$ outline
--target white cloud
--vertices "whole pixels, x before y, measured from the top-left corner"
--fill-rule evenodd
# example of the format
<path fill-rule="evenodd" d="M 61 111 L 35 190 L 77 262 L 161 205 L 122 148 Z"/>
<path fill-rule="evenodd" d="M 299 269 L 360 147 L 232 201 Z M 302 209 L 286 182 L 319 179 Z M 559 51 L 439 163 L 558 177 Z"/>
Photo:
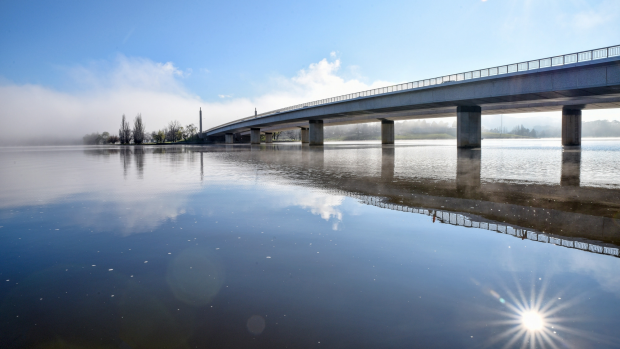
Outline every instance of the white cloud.
<path fill-rule="evenodd" d="M 273 77 L 271 82 L 273 87 L 270 92 L 251 98 L 234 98 L 230 95 L 220 95 L 227 97 L 217 102 L 206 102 L 186 89 L 182 79 L 192 73 L 191 68 L 183 71 L 170 62 L 161 63 L 142 58 L 120 56 L 113 62 L 98 62 L 88 66 L 77 66 L 64 70 L 74 83 L 76 91 L 63 91 L 36 84 L 16 85 L 0 78 L 0 127 L 4 132 L 3 142 L 14 142 L 31 138 L 62 136 L 78 138 L 87 133 L 98 131 L 116 132 L 122 114 L 132 118 L 139 112 L 143 115 L 148 131 L 164 127 L 170 120 L 177 119 L 183 124 L 198 123 L 198 109 L 202 107 L 204 129 L 229 121 L 251 115 L 255 107 L 261 112 L 318 99 L 392 84 L 384 81 L 377 81 L 369 85 L 357 79 L 344 79 L 337 74 L 342 65 L 339 59 L 330 61 L 324 59 L 300 71 L 293 77 Z"/>
<path fill-rule="evenodd" d="M 219 94 L 218 97 L 223 99 L 224 98 L 230 98 L 233 96 L 231 95 L 225 95 Z"/>

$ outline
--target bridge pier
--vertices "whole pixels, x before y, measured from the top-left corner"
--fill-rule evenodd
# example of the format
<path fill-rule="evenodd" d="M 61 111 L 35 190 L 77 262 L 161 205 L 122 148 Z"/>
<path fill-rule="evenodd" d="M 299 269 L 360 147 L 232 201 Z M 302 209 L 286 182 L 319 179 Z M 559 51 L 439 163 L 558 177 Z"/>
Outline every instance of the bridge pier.
<path fill-rule="evenodd" d="M 260 128 L 251 128 L 250 134 L 250 138 L 251 144 L 260 144 Z"/>
<path fill-rule="evenodd" d="M 577 107 L 564 107 L 562 111 L 562 146 L 581 146 L 582 113 L 581 108 Z"/>
<path fill-rule="evenodd" d="M 232 133 L 226 133 L 225 136 L 225 143 L 228 144 L 233 144 L 234 142 L 234 134 Z"/>
<path fill-rule="evenodd" d="M 457 147 L 462 148 L 473 148 L 481 146 L 481 106 L 457 106 Z"/>
<path fill-rule="evenodd" d="M 273 143 L 273 133 L 269 132 L 266 132 L 265 135 L 266 143 Z"/>
<path fill-rule="evenodd" d="M 394 144 L 395 136 L 394 121 L 392 120 L 382 119 L 381 122 L 381 130 L 382 144 Z"/>
<path fill-rule="evenodd" d="M 323 120 L 310 120 L 309 123 L 309 145 L 323 145 L 324 143 Z"/>
<path fill-rule="evenodd" d="M 301 142 L 302 144 L 306 143 L 305 144 L 309 143 L 309 129 L 304 127 L 302 127 L 300 131 L 301 137 Z"/>

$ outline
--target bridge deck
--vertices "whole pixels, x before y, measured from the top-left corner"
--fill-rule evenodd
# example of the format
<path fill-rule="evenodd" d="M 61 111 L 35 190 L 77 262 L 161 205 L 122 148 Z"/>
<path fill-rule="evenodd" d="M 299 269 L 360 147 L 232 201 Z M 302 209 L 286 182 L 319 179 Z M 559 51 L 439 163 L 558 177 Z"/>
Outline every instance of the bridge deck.
<path fill-rule="evenodd" d="M 585 109 L 620 108 L 620 46 L 604 49 L 616 55 L 606 54 L 606 58 L 592 59 L 598 50 L 586 51 L 590 53 L 589 60 L 579 61 L 582 53 L 549 58 L 550 62 L 559 57 L 564 57 L 563 62 L 574 56 L 574 62 L 542 68 L 545 59 L 510 65 L 404 84 L 311 102 L 231 122 L 205 131 L 206 136 L 215 136 L 231 133 L 247 132 L 252 128 L 259 128 L 263 131 L 273 131 L 308 126 L 309 120 L 324 120 L 325 125 L 337 125 L 372 121 L 378 119 L 398 120 L 455 116 L 457 106 L 480 106 L 483 114 L 504 114 L 561 110 L 563 106 L 578 106 Z M 536 62 L 538 68 L 521 70 L 521 65 Z M 476 77 L 472 74 L 483 72 L 489 76 Z M 434 84 L 425 85 L 428 80 L 434 80 Z M 490 75 L 494 70 L 496 75 Z"/>

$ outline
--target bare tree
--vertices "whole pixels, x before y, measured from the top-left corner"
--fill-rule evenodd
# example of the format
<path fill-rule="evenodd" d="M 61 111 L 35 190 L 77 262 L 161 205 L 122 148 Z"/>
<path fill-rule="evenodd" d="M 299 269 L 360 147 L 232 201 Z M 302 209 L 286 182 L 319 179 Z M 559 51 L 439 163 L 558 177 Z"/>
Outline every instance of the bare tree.
<path fill-rule="evenodd" d="M 142 120 L 141 114 L 139 114 L 134 118 L 133 139 L 135 144 L 142 144 L 144 140 L 145 136 L 145 128 L 143 123 Z"/>
<path fill-rule="evenodd" d="M 115 144 L 116 143 L 120 141 L 118 140 L 120 140 L 118 136 L 114 135 L 111 135 L 107 138 L 107 142 L 111 144 Z"/>
<path fill-rule="evenodd" d="M 154 139 L 152 135 L 152 133 L 146 132 L 144 134 L 144 138 L 143 142 L 146 143 L 152 143 Z"/>
<path fill-rule="evenodd" d="M 175 142 L 179 140 L 180 140 L 181 135 L 179 131 L 181 131 L 182 127 L 179 121 L 175 120 L 170 122 L 166 130 L 166 137 L 168 141 Z"/>
<path fill-rule="evenodd" d="M 105 144 L 109 142 L 107 141 L 110 135 L 109 132 L 103 132 L 101 136 L 102 136 L 102 143 Z"/>
<path fill-rule="evenodd" d="M 193 125 L 195 124 L 188 124 L 184 129 L 184 138 L 190 138 L 197 134 L 197 130 L 196 126 Z"/>
<path fill-rule="evenodd" d="M 121 144 L 129 144 L 131 140 L 132 136 L 131 131 L 129 124 L 126 120 L 126 118 L 124 114 L 123 114 L 122 118 L 121 127 L 119 130 L 119 137 Z"/>

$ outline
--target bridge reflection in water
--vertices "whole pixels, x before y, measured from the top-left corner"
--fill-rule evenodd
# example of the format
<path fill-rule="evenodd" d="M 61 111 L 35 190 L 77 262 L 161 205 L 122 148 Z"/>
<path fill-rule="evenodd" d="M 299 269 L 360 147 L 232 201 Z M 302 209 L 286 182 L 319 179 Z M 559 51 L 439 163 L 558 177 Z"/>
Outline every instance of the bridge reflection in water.
<path fill-rule="evenodd" d="M 274 176 L 289 183 L 321 189 L 359 199 L 363 203 L 385 208 L 431 216 L 438 222 L 494 231 L 525 239 L 619 257 L 620 226 L 616 217 L 620 211 L 620 187 L 609 188 L 581 186 L 581 149 L 565 147 L 558 159 L 561 174 L 552 185 L 529 180 L 500 180 L 482 177 L 483 168 L 488 172 L 490 167 L 501 174 L 502 170 L 495 159 L 483 158 L 481 149 L 450 149 L 456 152 L 455 164 L 445 159 L 443 165 L 429 170 L 423 168 L 431 163 L 424 159 L 413 165 L 413 170 L 403 171 L 398 168 L 412 166 L 406 146 L 360 144 L 318 147 L 292 145 L 269 145 L 253 146 L 249 152 L 246 145 L 210 148 L 208 152 L 215 151 L 235 152 L 225 160 L 232 161 L 237 168 L 251 167 L 263 176 Z M 421 154 L 422 147 L 409 147 L 414 154 Z M 484 161 L 491 161 L 491 165 L 483 167 Z M 434 152 L 442 149 L 434 148 L 429 152 Z"/>
<path fill-rule="evenodd" d="M 380 198 L 375 197 L 344 193 L 339 191 L 338 194 L 342 194 L 350 196 L 359 200 L 363 203 L 392 210 L 422 214 L 433 217 L 434 221 L 447 224 L 473 228 L 478 228 L 510 235 L 519 238 L 571 248 L 575 248 L 586 251 L 620 257 L 620 249 L 617 247 L 609 246 L 596 242 L 583 240 L 568 239 L 565 237 L 542 233 L 495 222 L 481 221 L 476 221 L 476 218 L 462 214 L 445 211 L 410 207 L 383 202 Z"/>

